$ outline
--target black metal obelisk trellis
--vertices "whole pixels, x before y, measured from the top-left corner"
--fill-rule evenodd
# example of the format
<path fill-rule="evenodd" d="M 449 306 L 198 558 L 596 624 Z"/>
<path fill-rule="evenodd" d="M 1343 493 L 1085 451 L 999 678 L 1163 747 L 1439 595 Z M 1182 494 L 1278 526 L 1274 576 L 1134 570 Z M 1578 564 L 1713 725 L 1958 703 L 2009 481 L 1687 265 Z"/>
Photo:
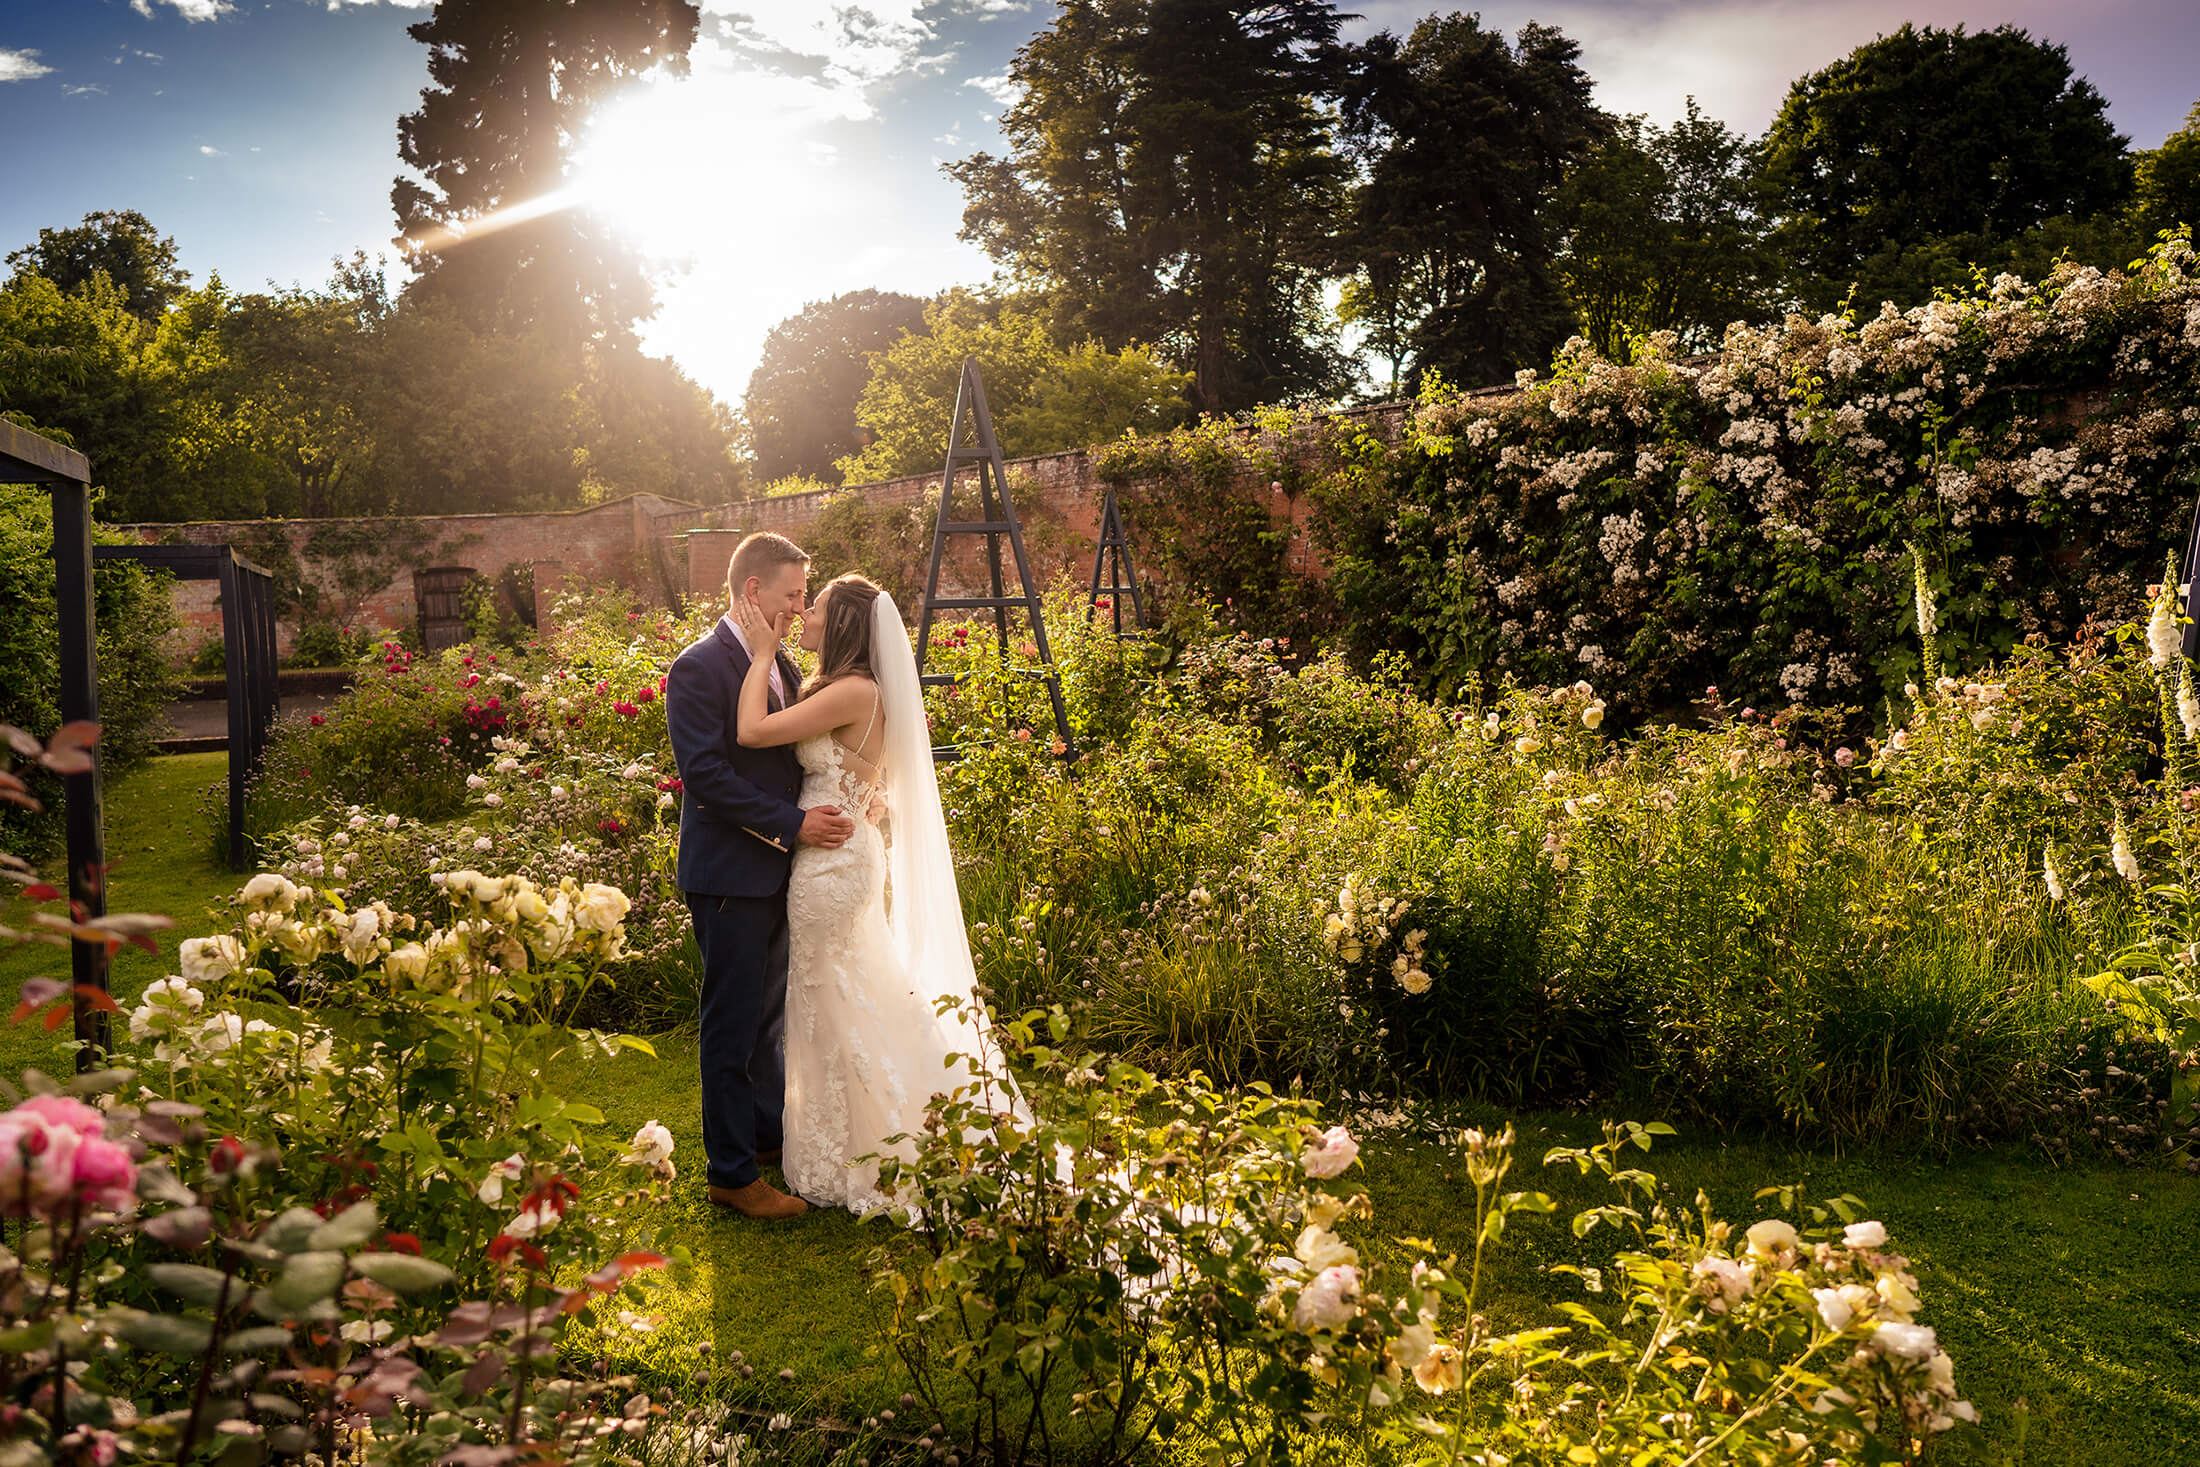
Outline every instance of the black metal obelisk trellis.
<path fill-rule="evenodd" d="M 41 484 L 51 487 L 59 635 L 60 715 L 63 723 L 97 722 L 99 714 L 92 567 L 89 463 L 84 455 L 0 419 L 0 483 Z M 100 756 L 94 745 L 88 770 L 63 777 L 69 897 L 79 920 L 105 915 Z M 111 1046 L 107 1012 L 85 995 L 108 990 L 109 953 L 105 942 L 71 942 L 74 1030 L 79 1071 L 89 1071 Z"/>
<path fill-rule="evenodd" d="M 1008 489 L 1005 462 L 994 431 L 979 369 L 973 358 L 964 359 L 949 438 L 916 649 L 921 684 L 929 687 L 953 684 L 956 675 L 925 672 L 934 619 L 940 611 L 991 610 L 1003 659 L 1008 655 L 1010 611 L 1020 608 L 1029 619 L 1039 664 L 1032 672 L 1047 688 L 1059 740 L 1067 750 L 1073 747 L 1058 675 L 1053 661 L 1040 599 Z M 985 536 L 990 589 L 984 596 L 942 595 L 940 581 L 949 539 L 958 536 Z M 978 491 L 977 519 L 959 520 L 955 517 L 957 478 L 966 469 L 975 469 Z M 1019 593 L 1009 595 L 1004 583 L 1001 541 L 1006 537 L 1013 558 Z M 933 749 L 936 760 L 950 761 L 959 756 L 958 747 L 944 744 Z"/>
<path fill-rule="evenodd" d="M 1087 611 L 1088 622 L 1104 594 L 1108 598 L 1114 633 L 1119 637 L 1136 636 L 1146 625 L 1129 540 L 1123 524 L 1115 490 L 1111 485 L 1106 491 L 1098 528 L 1098 537 Z M 1127 631 L 1123 615 L 1126 596 L 1131 606 L 1131 627 Z"/>

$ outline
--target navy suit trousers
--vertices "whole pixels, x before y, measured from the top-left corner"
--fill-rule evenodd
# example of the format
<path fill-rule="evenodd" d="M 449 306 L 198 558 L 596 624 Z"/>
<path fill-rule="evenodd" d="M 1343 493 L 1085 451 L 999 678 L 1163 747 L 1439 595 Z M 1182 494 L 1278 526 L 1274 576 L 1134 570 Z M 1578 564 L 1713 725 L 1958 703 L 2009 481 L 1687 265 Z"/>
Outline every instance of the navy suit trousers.
<path fill-rule="evenodd" d="M 757 1151 L 778 1148 L 783 1143 L 785 1006 L 788 970 L 788 924 L 784 894 L 762 897 L 717 896 L 685 893 L 701 955 L 700 1040 L 701 1112 L 709 1185 L 737 1189 L 758 1179 Z"/>

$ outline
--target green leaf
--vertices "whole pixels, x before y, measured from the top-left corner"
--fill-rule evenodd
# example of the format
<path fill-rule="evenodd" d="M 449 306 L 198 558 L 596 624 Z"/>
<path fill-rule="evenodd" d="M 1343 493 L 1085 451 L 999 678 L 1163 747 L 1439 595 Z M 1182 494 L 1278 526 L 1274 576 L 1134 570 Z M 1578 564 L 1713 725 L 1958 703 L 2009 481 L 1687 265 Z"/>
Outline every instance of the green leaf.
<path fill-rule="evenodd" d="M 295 1206 L 285 1211 L 272 1221 L 260 1236 L 260 1242 L 283 1253 L 292 1254 L 303 1251 L 310 1246 L 310 1238 L 323 1224 L 323 1219 L 309 1208 Z"/>
<path fill-rule="evenodd" d="M 375 1205 L 371 1199 L 356 1203 L 316 1229 L 308 1238 L 308 1246 L 315 1250 L 342 1250 L 357 1247 L 372 1238 L 377 1230 L 378 1217 Z"/>
<path fill-rule="evenodd" d="M 183 1357 L 199 1355 L 207 1349 L 213 1338 L 213 1325 L 202 1319 L 132 1311 L 113 1322 L 115 1333 L 127 1343 L 152 1351 Z"/>
<path fill-rule="evenodd" d="M 213 1309 L 221 1299 L 227 1283 L 232 1301 L 240 1294 L 221 1271 L 196 1264 L 163 1262 L 146 1265 L 145 1273 L 155 1287 L 190 1304 Z"/>
<path fill-rule="evenodd" d="M 253 1356 L 286 1346 L 290 1341 L 292 1333 L 289 1327 L 281 1325 L 264 1325 L 238 1330 L 225 1337 L 222 1342 L 223 1353 L 233 1356 Z"/>
<path fill-rule="evenodd" d="M 370 1252 L 360 1254 L 352 1259 L 352 1269 L 374 1282 L 401 1294 L 419 1293 L 449 1284 L 455 1279 L 454 1271 L 437 1261 L 403 1253 Z"/>
<path fill-rule="evenodd" d="M 286 1263 L 281 1275 L 268 1291 L 271 1299 L 285 1311 L 298 1311 L 333 1295 L 341 1282 L 347 1262 L 342 1254 L 328 1251 L 295 1253 Z"/>
<path fill-rule="evenodd" d="M 601 1110 L 593 1106 L 576 1102 L 566 1102 L 562 1109 L 565 1117 L 583 1124 L 601 1124 L 605 1118 Z"/>

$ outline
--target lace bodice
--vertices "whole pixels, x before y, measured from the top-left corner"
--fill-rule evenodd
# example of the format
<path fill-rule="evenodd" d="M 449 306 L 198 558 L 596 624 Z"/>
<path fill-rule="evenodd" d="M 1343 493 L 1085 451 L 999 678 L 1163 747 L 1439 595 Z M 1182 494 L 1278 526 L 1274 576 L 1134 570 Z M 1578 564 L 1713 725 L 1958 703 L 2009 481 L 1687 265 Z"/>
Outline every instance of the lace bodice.
<path fill-rule="evenodd" d="M 806 777 L 800 803 L 806 808 L 818 804 L 836 804 L 845 814 L 860 815 L 874 825 L 885 826 L 888 808 L 887 793 L 883 778 L 866 778 L 856 769 L 847 749 L 830 731 L 800 740 L 794 748 Z"/>

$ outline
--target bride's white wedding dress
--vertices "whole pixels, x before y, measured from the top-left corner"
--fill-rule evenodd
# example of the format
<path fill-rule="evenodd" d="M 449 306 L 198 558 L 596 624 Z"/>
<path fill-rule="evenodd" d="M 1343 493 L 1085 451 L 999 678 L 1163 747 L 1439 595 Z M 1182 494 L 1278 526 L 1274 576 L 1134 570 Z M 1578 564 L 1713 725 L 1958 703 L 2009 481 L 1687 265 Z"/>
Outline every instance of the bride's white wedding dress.
<path fill-rule="evenodd" d="M 798 847 L 788 889 L 789 957 L 787 1002 L 784 1170 L 791 1190 L 812 1203 L 867 1213 L 893 1204 L 878 1188 L 876 1165 L 857 1158 L 892 1151 L 913 1158 L 913 1146 L 888 1147 L 887 1137 L 920 1133 L 929 1100 L 969 1078 L 963 1062 L 948 1066 L 948 1054 L 972 1055 L 987 1044 L 982 1025 L 937 1009 L 943 994 L 970 1006 L 976 986 L 933 768 L 913 654 L 894 603 L 882 592 L 874 612 L 873 660 L 886 732 L 879 769 L 865 774 L 859 752 L 871 730 L 846 747 L 831 732 L 800 740 L 795 749 L 805 772 L 801 806 L 834 805 L 857 820 L 855 834 L 839 848 Z"/>

